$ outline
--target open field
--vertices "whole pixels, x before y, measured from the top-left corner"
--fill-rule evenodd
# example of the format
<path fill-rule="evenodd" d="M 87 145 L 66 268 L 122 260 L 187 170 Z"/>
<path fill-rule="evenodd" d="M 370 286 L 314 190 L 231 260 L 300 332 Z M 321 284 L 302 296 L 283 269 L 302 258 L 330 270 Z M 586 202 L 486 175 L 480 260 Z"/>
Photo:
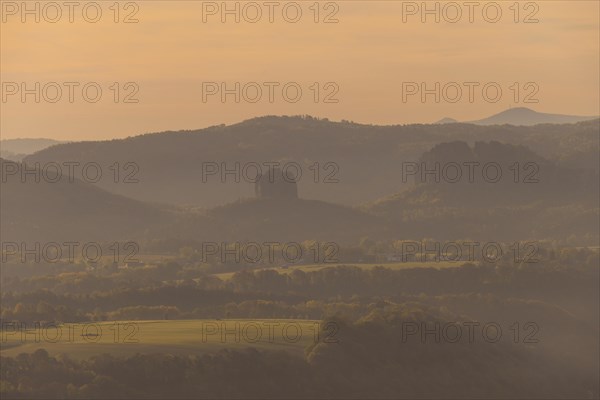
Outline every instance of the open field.
<path fill-rule="evenodd" d="M 270 319 L 255 319 L 225 320 L 207 319 L 205 320 L 163 320 L 92 322 L 68 324 L 20 331 L 5 327 L 1 334 L 1 355 L 14 357 L 21 353 L 31 353 L 40 348 L 46 349 L 50 355 L 66 354 L 75 359 L 84 359 L 91 356 L 105 353 L 127 356 L 139 353 L 168 353 L 182 355 L 198 354 L 217 351 L 223 348 L 238 349 L 249 347 L 276 350 L 283 350 L 302 355 L 305 348 L 316 340 L 320 321 L 306 320 Z"/>

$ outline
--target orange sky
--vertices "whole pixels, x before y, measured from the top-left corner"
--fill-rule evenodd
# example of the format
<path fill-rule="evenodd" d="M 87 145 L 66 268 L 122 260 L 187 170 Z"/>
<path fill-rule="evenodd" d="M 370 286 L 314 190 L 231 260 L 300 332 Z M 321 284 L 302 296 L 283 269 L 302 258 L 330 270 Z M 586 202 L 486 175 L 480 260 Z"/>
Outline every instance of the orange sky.
<path fill-rule="evenodd" d="M 457 15 L 449 2 L 426 2 L 432 8 L 439 3 L 441 20 L 437 24 L 431 14 L 424 24 L 418 9 L 422 2 L 382 1 L 321 1 L 316 8 L 313 1 L 275 2 L 272 24 L 266 2 L 240 2 L 240 24 L 230 14 L 226 23 L 221 22 L 222 2 L 182 1 L 152 1 L 120 2 L 118 23 L 114 23 L 114 1 L 97 1 L 103 13 L 97 23 L 86 22 L 81 11 L 86 4 L 88 21 L 94 18 L 94 6 L 80 1 L 70 24 L 67 6 L 61 6 L 62 17 L 55 23 L 48 22 L 58 16 L 48 2 L 28 2 L 28 8 L 40 4 L 40 23 L 34 22 L 35 14 L 22 16 L 21 2 L 1 1 L 2 18 L 0 43 L 2 94 L 0 127 L 2 138 L 41 137 L 70 140 L 106 139 L 167 130 L 194 129 L 222 123 L 230 124 L 259 115 L 303 114 L 377 124 L 432 122 L 447 116 L 462 120 L 478 119 L 514 106 L 527 106 L 538 111 L 582 115 L 599 114 L 599 1 L 521 1 L 516 24 L 514 1 L 479 2 L 473 13 L 474 22 L 469 22 L 469 8 L 461 6 L 462 17 L 455 24 L 447 21 Z M 229 88 L 255 81 L 262 89 L 262 98 L 254 103 L 228 95 L 224 104 L 217 93 L 203 102 L 203 82 L 226 82 Z M 423 104 L 418 93 L 403 100 L 403 82 L 426 82 L 429 88 L 455 81 L 464 91 L 455 103 L 448 101 L 457 94 L 451 84 L 445 96 L 436 104 L 432 93 Z M 81 88 L 91 82 L 102 88 L 102 96 L 95 104 L 84 100 Z M 302 89 L 302 97 L 294 103 L 285 100 L 281 89 L 286 83 L 295 83 Z M 480 88 L 488 82 L 503 90 L 496 103 L 484 99 Z M 32 89 L 40 82 L 40 103 L 35 103 L 35 94 L 26 95 L 22 103 L 20 84 Z M 468 99 L 468 88 L 463 82 L 477 82 L 472 103 Z M 136 103 L 125 103 L 123 98 L 137 87 Z M 337 89 L 336 103 L 323 103 L 323 99 Z M 487 22 L 495 17 L 495 3 L 503 12 L 497 23 Z M 138 23 L 123 23 L 123 19 L 133 11 Z M 77 82 L 71 104 L 67 82 Z M 255 97 L 256 86 L 248 85 L 246 94 L 248 99 Z M 247 20 L 256 16 L 256 4 L 263 15 L 255 24 Z M 56 86 L 61 87 L 62 96 L 55 104 L 48 101 L 56 97 Z M 285 21 L 293 19 L 298 6 L 303 14 L 296 23 Z M 273 99 L 270 103 L 267 82 L 273 82 Z M 119 83 L 118 103 L 114 102 L 115 82 Z M 331 13 L 338 23 L 322 23 Z M 523 103 L 527 93 L 539 103 Z M 523 23 L 529 14 L 540 22 Z M 294 85 L 288 84 L 288 95 L 294 96 Z M 217 15 L 202 15 L 216 9 Z M 514 82 L 520 87 L 517 99 Z M 236 2 L 228 2 L 228 7 L 234 8 Z M 320 95 L 315 103 L 316 86 Z M 318 7 L 318 22 L 313 21 Z"/>

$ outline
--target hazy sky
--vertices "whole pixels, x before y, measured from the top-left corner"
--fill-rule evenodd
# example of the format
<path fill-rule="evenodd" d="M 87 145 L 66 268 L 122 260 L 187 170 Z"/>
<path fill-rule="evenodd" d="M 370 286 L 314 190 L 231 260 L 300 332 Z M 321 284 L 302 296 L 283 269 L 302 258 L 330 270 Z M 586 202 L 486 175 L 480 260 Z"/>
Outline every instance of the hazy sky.
<path fill-rule="evenodd" d="M 478 119 L 514 106 L 525 106 L 544 112 L 597 116 L 599 108 L 599 1 L 553 1 L 521 2 L 515 7 L 515 1 L 475 2 L 472 9 L 463 2 L 426 2 L 431 10 L 438 4 L 440 23 L 435 22 L 436 14 L 422 15 L 421 2 L 384 1 L 290 2 L 238 2 L 240 22 L 236 23 L 234 14 L 222 16 L 223 2 L 179 1 L 152 1 L 120 2 L 117 17 L 114 1 L 78 2 L 69 21 L 69 8 L 59 1 L 61 16 L 55 6 L 39 1 L 39 23 L 35 14 L 23 14 L 21 2 L 1 1 L 2 19 L 0 40 L 2 94 L 0 127 L 2 138 L 39 137 L 73 140 L 107 139 L 166 130 L 195 129 L 222 123 L 228 124 L 261 115 L 303 114 L 377 124 L 432 122 L 447 116 L 462 120 Z M 240 82 L 240 103 L 235 103 L 235 93 L 227 94 L 223 103 L 220 92 L 209 96 L 224 83 L 234 92 L 236 82 Z M 440 102 L 436 103 L 434 93 L 427 95 L 424 103 L 418 91 L 422 82 L 431 90 L 440 82 Z M 98 86 L 103 95 L 92 103 Z M 297 102 L 293 102 L 298 87 L 303 91 Z M 123 23 L 128 15 L 138 23 Z M 237 2 L 226 2 L 229 9 L 235 9 Z M 22 101 L 22 89 L 31 90 Z M 103 14 L 96 20 L 96 5 Z M 125 99 L 138 99 L 137 103 L 125 103 Z M 263 94 L 257 101 L 257 86 Z M 487 100 L 481 91 L 486 84 Z M 27 3 L 33 11 L 36 2 Z M 472 87 L 473 103 L 468 99 Z M 323 23 L 336 18 L 338 23 Z M 527 98 L 539 103 L 524 103 Z"/>

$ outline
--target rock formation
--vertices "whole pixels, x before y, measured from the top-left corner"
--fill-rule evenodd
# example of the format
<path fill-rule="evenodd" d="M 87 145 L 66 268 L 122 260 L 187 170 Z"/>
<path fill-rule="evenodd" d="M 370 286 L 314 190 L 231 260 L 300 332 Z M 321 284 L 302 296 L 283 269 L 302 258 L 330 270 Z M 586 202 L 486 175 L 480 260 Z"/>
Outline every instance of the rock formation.
<path fill-rule="evenodd" d="M 295 180 L 295 176 L 286 176 L 279 167 L 268 170 L 265 174 L 258 176 L 255 185 L 255 194 L 257 198 L 270 198 L 293 199 L 298 198 L 297 184 Z"/>

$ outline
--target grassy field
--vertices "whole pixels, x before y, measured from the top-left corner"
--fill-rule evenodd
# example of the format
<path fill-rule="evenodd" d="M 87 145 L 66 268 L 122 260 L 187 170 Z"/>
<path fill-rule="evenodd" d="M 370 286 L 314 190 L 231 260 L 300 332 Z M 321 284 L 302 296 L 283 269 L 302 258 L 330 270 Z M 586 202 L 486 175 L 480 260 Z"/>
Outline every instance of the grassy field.
<path fill-rule="evenodd" d="M 113 321 L 107 322 L 67 324 L 24 331 L 9 329 L 1 330 L 1 355 L 14 357 L 21 353 L 30 353 L 41 348 L 46 349 L 51 355 L 66 354 L 75 359 L 84 359 L 94 355 L 105 353 L 124 356 L 140 353 L 166 353 L 182 355 L 198 354 L 217 351 L 224 348 L 239 349 L 250 347 L 275 350 L 280 349 L 301 355 L 309 344 L 314 343 L 319 330 L 319 321 L 307 320 L 270 319 L 250 320 L 222 320 L 208 319 L 200 320 Z"/>
<path fill-rule="evenodd" d="M 263 268 L 263 270 L 273 270 L 281 274 L 289 274 L 296 270 L 300 270 L 304 272 L 309 272 L 331 267 L 335 267 L 343 265 L 357 267 L 366 270 L 378 266 L 394 270 L 418 268 L 434 268 L 438 269 L 456 267 L 461 267 L 466 261 L 442 261 L 440 262 L 409 262 L 387 263 L 366 263 L 358 264 L 354 263 L 340 264 L 313 264 L 294 266 L 290 266 L 286 268 L 279 267 L 275 268 Z M 213 274 L 222 280 L 229 280 L 234 274 L 234 272 L 225 273 Z M 254 271 L 262 270 L 260 268 Z"/>

